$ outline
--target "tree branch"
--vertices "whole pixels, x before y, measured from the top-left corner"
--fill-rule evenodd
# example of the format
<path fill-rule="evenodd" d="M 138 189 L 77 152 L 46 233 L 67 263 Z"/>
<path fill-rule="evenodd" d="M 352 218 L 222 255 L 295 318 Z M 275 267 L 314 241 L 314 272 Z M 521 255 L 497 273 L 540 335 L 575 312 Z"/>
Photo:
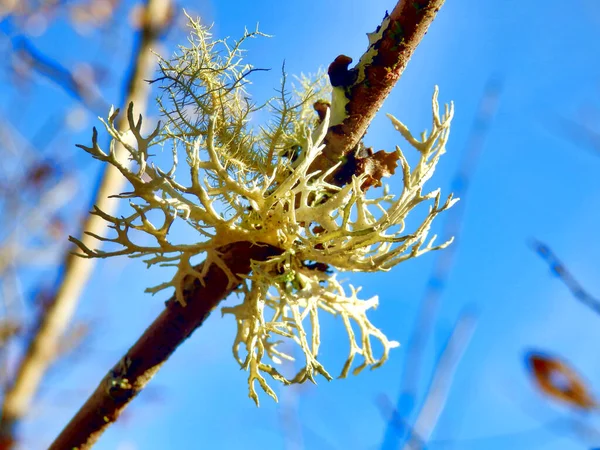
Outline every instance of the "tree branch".
<path fill-rule="evenodd" d="M 173 297 L 167 301 L 166 308 L 148 328 L 126 354 L 108 373 L 91 396 L 50 447 L 50 450 L 61 450 L 75 448 L 81 450 L 90 449 L 106 428 L 116 420 L 127 405 L 145 386 L 168 358 L 204 321 L 221 300 L 235 290 L 229 286 L 229 278 L 217 265 L 213 264 L 209 267 L 206 277 L 209 281 L 204 285 L 197 279 L 186 279 L 190 285 L 186 299 L 187 305 L 184 307 Z M 274 247 L 257 245 L 246 242 L 239 242 L 220 249 L 223 260 L 234 274 L 243 275 L 250 274 L 250 260 L 264 260 L 281 252 Z M 202 270 L 202 265 L 197 269 Z"/>
<path fill-rule="evenodd" d="M 62 278 L 53 301 L 43 312 L 33 336 L 19 365 L 13 381 L 5 392 L 0 419 L 0 449 L 11 449 L 15 442 L 16 426 L 28 411 L 45 373 L 55 358 L 61 337 L 64 333 L 74 313 L 78 299 L 89 278 L 95 264 L 94 260 L 80 258 L 70 253 L 64 259 Z M 138 111 L 145 111 L 150 86 L 145 80 L 151 77 L 156 58 L 150 51 L 167 20 L 170 2 L 159 0 L 147 0 L 146 14 L 154 19 L 145 21 L 145 27 L 141 33 L 138 46 L 134 53 L 133 69 L 129 78 L 125 104 L 135 103 Z M 106 211 L 115 211 L 118 205 L 116 200 L 108 196 L 123 191 L 124 179 L 116 168 L 107 165 L 104 172 L 93 203 Z M 80 240 L 89 246 L 95 241 L 87 233 L 102 235 L 106 232 L 105 222 L 97 216 L 89 215 L 84 225 Z M 124 116 L 119 126 L 124 130 L 128 125 Z M 122 153 L 125 149 L 117 148 L 117 153 Z"/>
<path fill-rule="evenodd" d="M 117 419 L 121 411 L 143 388 L 154 374 L 179 345 L 197 328 L 201 325 L 217 304 L 232 292 L 225 282 L 226 274 L 213 264 L 204 280 L 205 287 L 196 280 L 186 299 L 187 307 L 181 307 L 171 298 L 167 303 L 167 308 L 154 322 L 120 361 L 104 378 L 96 390 L 63 431 L 50 448 L 55 450 L 76 447 L 80 450 L 90 448 L 108 426 Z M 400 0 L 390 16 L 384 20 L 381 29 L 383 36 L 373 43 L 365 55 L 376 53 L 373 60 L 369 65 L 366 55 L 360 60 L 367 76 L 349 87 L 348 120 L 329 130 L 325 155 L 313 169 L 327 169 L 335 165 L 341 156 L 347 154 L 359 144 L 369 124 L 405 68 L 414 50 L 424 35 L 444 0 L 424 0 L 414 1 Z M 238 242 L 223 250 L 223 258 L 233 274 L 244 275 L 250 273 L 250 260 L 263 260 L 282 251 L 273 247 L 257 245 L 246 242 Z"/>
<path fill-rule="evenodd" d="M 534 240 L 531 245 L 535 252 L 546 261 L 554 275 L 560 278 L 575 298 L 593 310 L 595 313 L 600 314 L 600 298 L 596 298 L 585 289 L 573 276 L 548 246 L 541 242 Z"/>
<path fill-rule="evenodd" d="M 95 113 L 102 113 L 108 109 L 108 106 L 91 85 L 78 79 L 73 73 L 56 61 L 45 55 L 41 52 L 24 36 L 19 36 L 13 39 L 13 46 L 17 55 L 24 59 L 36 72 L 50 80 L 60 87 L 68 94 L 83 104 L 86 108 Z"/>
<path fill-rule="evenodd" d="M 327 170 L 356 148 L 366 132 L 369 125 L 402 74 L 414 52 L 445 0 L 400 0 L 390 15 L 385 17 L 382 23 L 370 37 L 381 35 L 379 39 L 372 43 L 355 68 L 348 70 L 347 66 L 353 59 L 340 55 L 329 68 L 330 79 L 333 74 L 343 76 L 338 80 L 332 79 L 332 85 L 337 85 L 345 90 L 345 95 L 348 101 L 345 107 L 346 117 L 342 123 L 331 127 L 325 139 L 327 145 L 321 157 L 314 162 L 313 169 Z M 351 76 L 344 77 L 344 71 Z"/>

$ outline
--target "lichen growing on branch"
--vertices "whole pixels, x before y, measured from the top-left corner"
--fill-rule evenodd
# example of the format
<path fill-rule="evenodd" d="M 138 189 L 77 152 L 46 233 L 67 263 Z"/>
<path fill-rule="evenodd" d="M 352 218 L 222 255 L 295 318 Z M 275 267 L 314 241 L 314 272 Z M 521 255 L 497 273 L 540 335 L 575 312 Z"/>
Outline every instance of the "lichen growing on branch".
<path fill-rule="evenodd" d="M 222 309 L 235 317 L 238 327 L 233 346 L 234 357 L 249 374 L 250 396 L 259 404 L 254 382 L 275 399 L 276 395 L 264 377 L 265 373 L 286 384 L 314 380 L 315 373 L 332 378 L 318 360 L 320 340 L 319 315 L 325 312 L 342 318 L 350 340 L 350 353 L 340 376 L 347 376 L 357 354 L 363 360 L 352 372 L 382 365 L 397 342 L 391 341 L 367 319 L 367 311 L 377 306 L 378 298 L 359 299 L 359 289 L 342 286 L 334 272 L 355 271 L 371 272 L 386 270 L 407 259 L 447 246 L 450 241 L 434 246 L 435 237 L 427 239 L 433 219 L 457 200 L 451 196 L 442 201 L 439 189 L 423 193 L 424 183 L 431 177 L 446 144 L 453 112 L 451 104 L 440 115 L 436 89 L 433 98 L 433 130 L 415 138 L 405 125 L 390 115 L 391 123 L 418 153 L 418 162 L 412 168 L 398 146 L 392 155 L 399 163 L 404 184 L 403 192 L 366 195 L 371 182 L 365 174 L 353 175 L 345 185 L 334 184 L 330 177 L 337 166 L 323 172 L 309 170 L 322 150 L 330 119 L 330 108 L 322 106 L 332 90 L 323 76 L 312 82 L 303 77 L 296 93 L 287 92 L 285 73 L 279 95 L 260 107 L 252 103 L 247 92 L 248 76 L 254 69 L 243 61 L 241 44 L 262 34 L 248 31 L 235 43 L 213 39 L 209 29 L 190 18 L 192 33 L 188 46 L 182 47 L 172 59 L 160 59 L 160 83 L 163 93 L 158 103 L 165 120 L 145 137 L 141 117 L 136 120 L 131 104 L 127 112 L 130 130 L 117 130 L 115 120 L 119 111 L 112 111 L 103 123 L 112 140 L 108 152 L 100 148 L 96 129 L 90 147 L 79 146 L 95 158 L 115 166 L 131 184 L 132 191 L 118 196 L 129 200 L 132 210 L 129 216 L 113 217 L 97 209 L 91 212 L 104 218 L 116 232 L 115 237 L 97 239 L 115 244 L 117 249 L 93 250 L 76 240 L 84 257 L 106 257 L 122 255 L 145 258 L 146 264 L 176 267 L 174 278 L 147 290 L 153 293 L 173 287 L 177 301 L 185 305 L 184 278 L 197 277 L 203 284 L 211 263 L 224 271 L 243 299 L 239 305 Z M 264 262 L 252 262 L 252 273 L 241 282 L 227 267 L 217 249 L 239 241 L 267 244 L 281 249 L 280 255 Z M 290 356 L 277 347 L 280 342 L 288 340 L 296 343 L 304 354 L 304 366 L 289 380 L 273 367 Z M 177 243 L 169 232 L 174 221 L 182 221 L 198 234 L 197 242 Z M 152 164 L 151 148 L 170 147 L 174 165 L 167 171 Z M 410 211 L 425 202 L 430 210 L 420 224 L 410 231 L 405 231 L 405 220 Z M 265 107 L 271 111 L 271 119 L 264 127 L 254 128 L 248 124 L 253 113 Z M 126 149 L 133 164 L 116 159 L 114 147 L 118 143 Z M 185 153 L 188 173 L 183 178 L 177 167 L 179 156 Z M 383 345 L 383 355 L 375 357 L 372 346 L 374 340 Z M 139 244 L 139 232 L 150 236 L 151 244 Z M 195 267 L 191 261 L 199 256 L 205 257 L 205 264 Z M 312 109 L 314 103 L 321 105 L 318 118 Z"/>

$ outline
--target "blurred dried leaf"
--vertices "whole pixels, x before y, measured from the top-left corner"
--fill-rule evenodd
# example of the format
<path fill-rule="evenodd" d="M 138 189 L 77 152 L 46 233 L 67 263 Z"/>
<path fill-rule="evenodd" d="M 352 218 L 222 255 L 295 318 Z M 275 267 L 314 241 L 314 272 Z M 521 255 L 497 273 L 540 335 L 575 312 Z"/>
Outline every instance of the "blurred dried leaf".
<path fill-rule="evenodd" d="M 526 363 L 535 382 L 540 390 L 547 396 L 566 403 L 578 409 L 587 410 L 595 409 L 598 405 L 582 378 L 564 362 L 557 358 L 541 352 L 531 351 L 526 356 Z"/>
<path fill-rule="evenodd" d="M 51 238 L 56 240 L 61 239 L 65 239 L 67 236 L 67 227 L 65 221 L 57 215 L 50 220 L 50 222 L 48 225 L 47 233 Z"/>
<path fill-rule="evenodd" d="M 85 3 L 79 3 L 70 7 L 69 12 L 70 17 L 79 32 L 85 33 L 91 28 L 97 28 L 107 23 L 113 16 L 119 4 L 119 0 L 92 0 Z"/>
<path fill-rule="evenodd" d="M 43 161 L 41 162 L 37 162 L 30 167 L 28 169 L 25 176 L 25 180 L 28 185 L 22 187 L 28 187 L 39 188 L 55 174 L 56 170 L 54 166 L 48 162 Z"/>
<path fill-rule="evenodd" d="M 21 330 L 21 324 L 14 320 L 10 319 L 0 319 L 0 348 L 2 348 L 14 335 L 18 334 Z"/>

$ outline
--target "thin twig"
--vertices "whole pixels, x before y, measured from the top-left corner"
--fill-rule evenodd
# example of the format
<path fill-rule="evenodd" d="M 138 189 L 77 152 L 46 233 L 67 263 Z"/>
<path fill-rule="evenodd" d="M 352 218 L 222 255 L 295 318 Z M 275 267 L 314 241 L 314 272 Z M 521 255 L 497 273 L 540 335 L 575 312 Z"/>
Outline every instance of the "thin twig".
<path fill-rule="evenodd" d="M 45 55 L 40 51 L 24 36 L 20 36 L 13 39 L 13 47 L 18 55 L 22 58 L 26 59 L 27 63 L 39 74 L 47 78 L 63 89 L 67 93 L 77 100 L 81 102 L 86 108 L 95 113 L 104 113 L 108 108 L 108 106 L 95 90 L 89 85 L 78 80 L 71 71 L 61 65 L 60 63 Z"/>
<path fill-rule="evenodd" d="M 468 313 L 461 315 L 451 335 L 435 369 L 433 379 L 428 393 L 410 434 L 410 438 L 404 447 L 405 450 L 418 450 L 424 447 L 429 440 L 433 431 L 444 408 L 456 369 L 473 334 L 475 323 L 474 316 Z"/>
<path fill-rule="evenodd" d="M 55 358 L 62 337 L 73 315 L 80 295 L 92 272 L 95 262 L 90 259 L 81 259 L 70 253 L 65 258 L 62 276 L 53 302 L 44 309 L 38 325 L 22 359 L 19 364 L 13 382 L 5 393 L 0 420 L 0 448 L 9 449 L 14 445 L 17 425 L 28 411 L 45 373 Z M 133 68 L 128 81 L 125 105 L 134 102 L 138 112 L 143 112 L 146 108 L 149 86 L 144 80 L 150 77 L 155 63 L 154 55 L 150 51 L 166 21 L 169 5 L 169 1 L 155 0 L 148 0 L 145 13 L 154 20 L 147 20 L 137 47 L 134 53 Z M 118 170 L 111 166 L 106 166 L 93 203 L 105 211 L 116 211 L 117 201 L 108 196 L 122 191 L 124 180 Z M 103 235 L 106 230 L 106 223 L 96 215 L 89 215 L 83 227 L 80 240 L 91 246 L 93 240 L 88 233 Z M 127 125 L 126 118 L 120 125 L 121 129 L 125 129 Z M 117 148 L 117 153 L 122 153 L 125 149 Z"/>
<path fill-rule="evenodd" d="M 411 436 L 419 437 L 411 430 L 411 426 L 408 422 L 400 413 L 388 395 L 381 393 L 376 399 L 376 405 L 378 408 L 382 417 L 386 422 L 388 429 L 392 428 L 399 434 L 405 434 L 406 431 L 411 431 Z"/>
<path fill-rule="evenodd" d="M 115 421 L 128 403 L 139 393 L 154 374 L 172 353 L 196 328 L 200 327 L 215 306 L 233 291 L 227 287 L 226 274 L 219 268 L 212 264 L 202 286 L 197 279 L 185 298 L 187 305 L 184 309 L 172 299 L 167 302 L 167 308 L 143 334 L 120 361 L 105 377 L 96 390 L 54 442 L 50 449 L 77 448 L 81 450 L 89 448 L 110 424 Z M 343 124 L 343 132 L 337 129 L 330 132 L 325 152 L 329 154 L 342 155 L 356 147 L 363 136 L 367 126 L 400 76 L 412 54 L 444 0 L 422 0 L 414 1 L 400 0 L 392 14 L 392 23 L 403 27 L 404 33 L 400 35 L 385 33 L 375 46 L 380 54 L 373 61 L 369 77 L 353 86 L 347 109 L 351 114 L 349 120 Z M 269 246 L 256 245 L 246 242 L 238 242 L 225 249 L 222 257 L 231 272 L 238 275 L 247 275 L 250 271 L 250 260 L 262 260 L 281 251 Z M 319 162 L 320 168 L 330 168 L 338 162 L 336 158 L 326 157 Z M 363 114 L 365 119 L 357 120 L 351 116 L 353 112 Z M 114 382 L 116 372 L 118 380 L 116 389 Z M 392 49 L 393 45 L 401 50 Z"/>
<path fill-rule="evenodd" d="M 29 259 L 32 253 L 36 254 L 35 260 L 39 260 L 40 254 L 43 250 L 39 248 L 26 253 L 19 243 L 19 235 L 25 232 L 30 231 L 34 233 L 39 230 L 48 227 L 53 214 L 70 201 L 77 189 L 78 185 L 74 177 L 69 175 L 62 179 L 42 194 L 37 202 L 29 206 L 26 213 L 21 221 L 22 225 L 18 227 L 8 234 L 4 240 L 0 242 L 0 278 L 7 268 L 20 262 Z"/>
<path fill-rule="evenodd" d="M 551 121 L 555 123 L 548 123 L 548 128 L 550 128 L 553 133 L 559 132 L 563 138 L 567 139 L 572 143 L 585 149 L 597 156 L 600 156 L 600 132 L 592 129 L 584 124 L 572 119 L 558 115 Z"/>
<path fill-rule="evenodd" d="M 595 313 L 600 314 L 600 299 L 593 296 L 587 291 L 582 286 L 568 271 L 564 265 L 557 257 L 548 246 L 541 242 L 536 240 L 531 243 L 534 251 L 548 263 L 553 274 L 562 280 L 567 287 L 571 292 L 575 298 L 593 310 Z"/>

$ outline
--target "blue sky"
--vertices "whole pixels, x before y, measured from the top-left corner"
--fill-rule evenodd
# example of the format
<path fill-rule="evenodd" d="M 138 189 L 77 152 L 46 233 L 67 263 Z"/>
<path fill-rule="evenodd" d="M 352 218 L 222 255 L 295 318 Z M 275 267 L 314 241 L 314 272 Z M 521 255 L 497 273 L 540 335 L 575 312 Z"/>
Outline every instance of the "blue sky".
<path fill-rule="evenodd" d="M 575 300 L 527 245 L 533 236 L 549 244 L 588 291 L 600 295 L 596 256 L 599 252 L 600 156 L 570 142 L 557 123 L 558 116 L 600 125 L 600 57 L 600 7 L 594 0 L 527 2 L 512 0 L 494 2 L 448 0 L 383 109 L 404 121 L 414 132 L 430 127 L 430 99 L 435 84 L 440 86 L 440 102 L 455 101 L 455 116 L 447 152 L 429 185 L 448 193 L 461 158 L 482 93 L 491 76 L 505 81 L 496 115 L 471 183 L 457 252 L 425 358 L 421 395 L 428 383 L 433 364 L 461 311 L 468 306 L 478 310 L 477 328 L 458 370 L 446 405 L 428 449 L 578 449 L 600 446 L 600 442 L 561 429 L 572 419 L 600 428 L 597 417 L 583 418 L 541 396 L 529 380 L 522 361 L 526 349 L 539 348 L 566 358 L 600 394 L 600 360 L 596 344 L 600 338 L 600 318 Z M 247 397 L 246 373 L 240 371 L 230 353 L 235 327 L 232 320 L 217 313 L 175 354 L 127 412 L 126 420 L 110 428 L 95 448 L 124 450 L 177 448 L 246 449 L 361 449 L 393 448 L 383 444 L 386 423 L 375 402 L 382 393 L 395 402 L 406 357 L 406 343 L 436 257 L 432 253 L 380 274 L 353 274 L 346 276 L 354 285 L 362 285 L 365 296 L 379 295 L 381 305 L 370 317 L 389 337 L 401 342 L 384 367 L 352 378 L 293 389 L 278 388 L 279 406 L 263 395 L 258 410 Z M 253 40 L 248 46 L 248 58 L 257 67 L 273 67 L 273 71 L 257 73 L 250 91 L 258 98 L 268 98 L 278 86 L 282 61 L 290 74 L 317 72 L 342 52 L 357 60 L 366 48 L 366 33 L 374 30 L 394 1 L 339 1 L 308 2 L 238 1 L 183 2 L 179 5 L 215 24 L 214 35 L 235 37 L 257 24 L 274 38 Z M 112 365 L 159 312 L 166 296 L 144 294 L 142 290 L 163 276 L 157 268 L 147 272 L 139 260 L 114 259 L 100 262 L 83 298 L 79 315 L 94 320 L 95 332 L 74 365 L 59 367 L 47 381 L 38 411 L 22 430 L 32 448 L 43 448 L 57 433 Z M 132 41 L 125 32 L 113 53 L 105 47 L 91 53 L 59 21 L 33 42 L 68 66 L 86 56 L 104 63 L 115 73 L 125 69 Z M 93 116 L 80 132 L 61 133 L 61 151 L 87 170 L 79 175 L 86 189 L 77 200 L 86 204 L 99 166 L 73 147 L 75 143 L 88 143 Z M 29 136 L 51 116 L 76 103 L 56 88 L 43 104 L 13 113 L 19 127 Z M 328 320 L 323 333 L 323 361 L 332 374 L 340 370 L 349 345 L 340 321 Z M 366 144 L 390 150 L 398 143 L 408 154 L 412 151 L 381 113 L 368 130 Z M 281 425 L 286 408 L 295 409 L 303 445 L 286 442 Z M 4 115 L 13 109 L 16 94 L 3 89 L 0 97 Z M 120 85 L 105 90 L 105 98 L 112 103 L 120 102 Z M 401 186 L 399 179 L 389 181 L 393 191 Z M 438 231 L 451 212 L 436 224 Z M 60 151 L 55 143 L 47 151 Z"/>

